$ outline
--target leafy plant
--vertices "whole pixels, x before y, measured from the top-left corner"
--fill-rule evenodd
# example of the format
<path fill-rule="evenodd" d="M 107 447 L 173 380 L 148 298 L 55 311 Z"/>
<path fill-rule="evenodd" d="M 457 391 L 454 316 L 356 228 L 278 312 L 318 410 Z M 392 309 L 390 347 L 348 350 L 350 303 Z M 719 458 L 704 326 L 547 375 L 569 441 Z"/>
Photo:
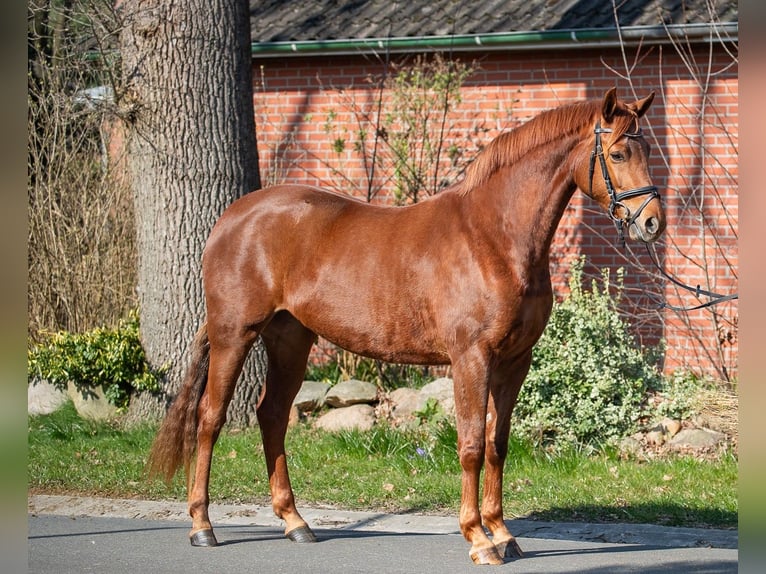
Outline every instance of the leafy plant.
<path fill-rule="evenodd" d="M 683 368 L 675 371 L 665 379 L 662 387 L 658 393 L 658 400 L 655 410 L 655 416 L 682 419 L 688 418 L 694 414 L 698 405 L 698 398 L 701 390 L 707 386 L 711 387 L 715 385 L 711 381 L 701 378 L 694 373 Z"/>
<path fill-rule="evenodd" d="M 516 432 L 530 437 L 540 444 L 567 442 L 594 447 L 620 439 L 636 428 L 642 418 L 650 414 L 646 400 L 648 392 L 662 388 L 663 380 L 652 352 L 640 348 L 629 330 L 629 326 L 619 313 L 618 306 L 623 284 L 622 270 L 618 270 L 616 282 L 611 284 L 609 270 L 602 270 L 601 285 L 594 279 L 590 292 L 582 288 L 584 257 L 573 262 L 569 283 L 570 293 L 562 302 L 554 304 L 550 320 L 533 353 L 532 366 L 521 391 L 514 415 Z"/>
<path fill-rule="evenodd" d="M 134 311 L 114 329 L 98 328 L 79 334 L 63 331 L 49 335 L 44 342 L 29 349 L 28 354 L 28 381 L 45 380 L 63 391 L 71 381 L 78 391 L 86 395 L 94 395 L 94 389 L 100 386 L 109 402 L 120 408 L 126 408 L 133 392 L 151 392 L 160 390 L 160 380 L 164 371 L 152 369 L 148 364 L 139 337 L 139 322 L 138 313 Z"/>
<path fill-rule="evenodd" d="M 442 158 L 445 154 L 454 162 L 458 152 L 455 143 L 450 150 L 446 139 L 452 126 L 447 121 L 448 113 L 461 103 L 461 87 L 466 78 L 473 72 L 473 68 L 458 60 L 449 60 L 437 53 L 432 60 L 419 55 L 412 64 L 394 68 L 394 74 L 386 79 L 386 87 L 391 91 L 391 98 L 383 119 L 383 129 L 379 130 L 388 146 L 388 153 L 380 156 L 394 175 L 394 201 L 398 204 L 418 201 L 423 194 L 430 195 L 438 192 L 446 184 L 445 174 L 440 172 Z"/>
<path fill-rule="evenodd" d="M 429 397 L 426 401 L 425 405 L 419 410 L 417 410 L 413 413 L 418 420 L 423 424 L 438 420 L 444 417 L 444 414 L 437 399 L 433 397 Z"/>
<path fill-rule="evenodd" d="M 368 78 L 377 90 L 376 101 L 357 102 L 355 91 L 337 90 L 344 103 L 339 111 L 333 108 L 328 111 L 323 126 L 333 153 L 333 161 L 327 163 L 327 168 L 333 173 L 334 187 L 353 193 L 357 192 L 361 184 L 345 166 L 350 158 L 360 161 L 363 167 L 367 201 L 371 201 L 383 190 L 390 194 L 390 200 L 397 205 L 413 203 L 438 192 L 453 182 L 462 171 L 462 159 L 466 151 L 475 152 L 478 146 L 472 139 L 479 127 L 466 129 L 458 125 L 453 113 L 461 104 L 461 87 L 475 69 L 475 65 L 447 58 L 439 53 L 431 56 L 417 55 L 413 60 L 390 64 L 382 75 Z"/>

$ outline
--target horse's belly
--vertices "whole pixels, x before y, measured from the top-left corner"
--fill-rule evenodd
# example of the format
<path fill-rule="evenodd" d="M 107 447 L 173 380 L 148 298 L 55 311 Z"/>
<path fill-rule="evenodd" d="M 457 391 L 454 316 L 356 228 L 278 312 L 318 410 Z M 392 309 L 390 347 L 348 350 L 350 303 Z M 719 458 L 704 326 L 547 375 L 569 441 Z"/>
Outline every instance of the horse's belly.
<path fill-rule="evenodd" d="M 315 302 L 290 311 L 306 326 L 320 336 L 343 349 L 363 356 L 388 362 L 418 364 L 449 364 L 449 356 L 434 327 L 420 317 L 417 311 L 411 309 L 407 312 L 397 309 L 381 312 L 381 308 L 368 305 L 361 305 L 363 297 L 359 297 L 354 302 L 340 303 L 339 299 L 323 303 Z"/>
<path fill-rule="evenodd" d="M 387 345 L 367 344 L 363 338 L 342 337 L 338 338 L 322 336 L 332 343 L 348 351 L 367 357 L 387 362 L 396 363 L 426 365 L 437 365 L 448 364 L 451 360 L 445 352 L 440 352 L 435 348 L 427 348 L 408 342 L 404 342 L 400 345 Z"/>

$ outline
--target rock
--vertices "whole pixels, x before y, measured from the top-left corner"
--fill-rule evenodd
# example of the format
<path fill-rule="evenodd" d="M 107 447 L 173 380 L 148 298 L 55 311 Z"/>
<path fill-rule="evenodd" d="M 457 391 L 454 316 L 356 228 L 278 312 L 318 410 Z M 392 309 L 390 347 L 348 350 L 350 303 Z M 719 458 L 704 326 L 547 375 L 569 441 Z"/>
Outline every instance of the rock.
<path fill-rule="evenodd" d="M 720 420 L 716 420 L 716 418 L 704 413 L 701 413 L 694 416 L 691 421 L 694 426 L 698 428 L 702 428 L 718 432 L 722 432 L 726 429 L 722 425 Z"/>
<path fill-rule="evenodd" d="M 353 379 L 342 381 L 330 388 L 325 397 L 325 403 L 333 407 L 339 408 L 349 406 L 356 404 L 369 404 L 377 401 L 377 387 L 371 383 Z"/>
<path fill-rule="evenodd" d="M 325 397 L 331 385 L 326 383 L 315 381 L 305 381 L 293 402 L 293 405 L 303 412 L 312 412 L 320 409 L 325 403 Z"/>
<path fill-rule="evenodd" d="M 298 408 L 294 405 L 292 405 L 289 412 L 288 427 L 291 428 L 297 425 L 300 421 L 300 412 Z"/>
<path fill-rule="evenodd" d="M 662 445 L 665 441 L 665 436 L 664 432 L 660 429 L 655 428 L 647 432 L 645 436 L 645 439 L 648 445 L 654 446 L 658 446 Z"/>
<path fill-rule="evenodd" d="M 36 380 L 28 385 L 28 414 L 33 415 L 38 415 L 49 414 L 55 411 L 68 401 L 68 396 L 66 392 L 58 389 L 48 381 Z"/>
<path fill-rule="evenodd" d="M 708 448 L 717 446 L 725 439 L 725 435 L 719 432 L 707 429 L 685 429 L 680 431 L 677 435 L 670 440 L 669 445 L 675 448 Z"/>
<path fill-rule="evenodd" d="M 668 418 L 664 418 L 660 423 L 669 439 L 673 437 L 681 430 L 682 426 L 681 421 L 676 420 Z"/>
<path fill-rule="evenodd" d="M 634 436 L 630 436 L 624 438 L 619 444 L 619 449 L 622 453 L 634 455 L 640 452 L 641 448 L 641 441 Z"/>
<path fill-rule="evenodd" d="M 396 423 L 401 423 L 406 422 L 412 418 L 414 413 L 418 408 L 419 400 L 420 396 L 418 391 L 414 389 L 406 387 L 402 387 L 394 390 L 389 394 L 389 398 L 393 406 L 392 411 L 392 417 Z"/>
<path fill-rule="evenodd" d="M 367 430 L 371 429 L 375 422 L 374 408 L 366 404 L 357 404 L 351 406 L 333 409 L 324 414 L 317 419 L 315 425 L 319 429 L 331 432 L 335 432 L 343 430 Z"/>
<path fill-rule="evenodd" d="M 78 413 L 83 418 L 93 420 L 108 420 L 116 417 L 118 413 L 117 407 L 109 402 L 104 395 L 103 388 L 99 386 L 84 391 L 78 390 L 74 384 L 70 382 L 67 391 L 69 397 L 71 398 Z"/>
<path fill-rule="evenodd" d="M 426 405 L 429 398 L 433 398 L 437 400 L 445 414 L 451 417 L 455 417 L 455 407 L 453 382 L 451 378 L 442 377 L 431 382 L 420 389 L 418 404 L 416 410 L 422 410 Z"/>

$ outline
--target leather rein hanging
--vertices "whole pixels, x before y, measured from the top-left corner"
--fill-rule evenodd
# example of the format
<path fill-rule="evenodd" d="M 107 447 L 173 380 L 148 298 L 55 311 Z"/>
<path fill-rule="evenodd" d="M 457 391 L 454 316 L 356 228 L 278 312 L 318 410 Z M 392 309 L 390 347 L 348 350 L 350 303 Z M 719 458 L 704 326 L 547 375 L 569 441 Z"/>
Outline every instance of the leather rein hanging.
<path fill-rule="evenodd" d="M 705 308 L 720 303 L 738 299 L 738 293 L 724 295 L 702 289 L 699 284 L 694 287 L 689 286 L 667 273 L 662 267 L 653 253 L 648 244 L 645 244 L 647 251 L 652 262 L 661 274 L 664 277 L 677 286 L 693 293 L 698 299 L 702 296 L 708 297 L 709 300 L 696 306 L 684 307 L 671 305 L 665 301 L 658 302 L 658 309 L 666 308 L 675 311 L 690 311 Z"/>
<path fill-rule="evenodd" d="M 599 159 L 602 174 L 610 200 L 608 214 L 614 223 L 618 233 L 620 244 L 625 247 L 624 227 L 629 228 L 653 198 L 659 198 L 659 193 L 656 186 L 650 185 L 619 192 L 615 190 L 608 172 L 600 134 L 613 132 L 610 128 L 602 128 L 598 120 L 594 129 L 595 138 L 594 149 L 590 155 L 589 176 L 589 183 L 592 196 L 592 189 L 596 158 Z M 687 285 L 668 274 L 658 262 L 646 243 L 647 251 L 652 262 L 663 276 L 677 286 L 693 293 L 698 298 L 702 296 L 709 297 L 708 301 L 698 305 L 689 307 L 674 306 L 664 301 L 660 301 L 658 309 L 666 308 L 676 311 L 690 311 L 704 308 L 727 301 L 738 299 L 738 294 L 724 295 L 701 289 L 700 285 L 693 287 Z M 623 200 L 645 195 L 647 196 L 635 213 L 631 213 L 630 209 L 624 204 Z M 642 133 L 639 128 L 636 132 L 625 132 L 624 137 L 641 137 Z M 626 212 L 625 218 L 618 218 L 615 212 L 619 206 Z"/>

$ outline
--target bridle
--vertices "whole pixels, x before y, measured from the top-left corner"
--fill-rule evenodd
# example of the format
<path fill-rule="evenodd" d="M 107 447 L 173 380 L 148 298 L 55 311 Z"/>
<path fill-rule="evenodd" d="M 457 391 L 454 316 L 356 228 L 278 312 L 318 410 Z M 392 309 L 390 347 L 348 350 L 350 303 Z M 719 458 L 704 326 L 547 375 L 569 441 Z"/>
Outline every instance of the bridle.
<path fill-rule="evenodd" d="M 611 181 L 607 168 L 601 140 L 601 133 L 613 133 L 611 129 L 601 127 L 599 120 L 594 127 L 595 139 L 594 149 L 590 155 L 589 176 L 590 192 L 591 196 L 596 157 L 598 156 L 605 185 L 610 197 L 608 214 L 615 224 L 621 245 L 625 247 L 624 230 L 623 226 L 629 228 L 652 199 L 660 197 L 657 187 L 653 185 L 636 188 L 617 193 Z M 666 272 L 653 255 L 647 243 L 646 248 L 652 262 L 663 276 L 677 286 L 694 293 L 696 297 L 705 296 L 710 300 L 698 305 L 687 307 L 674 306 L 662 301 L 658 304 L 658 309 L 666 308 L 683 312 L 705 308 L 723 302 L 738 299 L 738 293 L 724 295 L 701 289 L 700 285 L 693 287 L 686 285 Z M 630 209 L 622 203 L 623 200 L 644 195 L 648 196 L 632 215 Z M 636 132 L 625 132 L 624 136 L 634 138 L 643 136 L 639 128 Z M 627 215 L 622 219 L 618 217 L 615 212 L 618 207 L 622 207 Z"/>
<path fill-rule="evenodd" d="M 660 197 L 657 187 L 653 185 L 645 186 L 624 191 L 618 193 L 614 188 L 609 175 L 607 167 L 601 140 L 601 133 L 612 133 L 612 129 L 601 127 L 599 119 L 596 123 L 594 130 L 595 138 L 594 148 L 590 156 L 589 177 L 590 195 L 592 195 L 593 180 L 596 156 L 598 157 L 604 182 L 610 197 L 608 213 L 615 225 L 621 245 L 625 246 L 624 233 L 624 227 L 630 228 L 648 204 L 654 199 Z M 638 209 L 632 215 L 629 208 L 622 202 L 627 199 L 648 195 Z M 635 132 L 625 132 L 624 136 L 633 138 L 642 137 L 640 129 Z M 620 218 L 615 214 L 618 207 L 622 208 L 626 214 L 624 218 Z"/>

